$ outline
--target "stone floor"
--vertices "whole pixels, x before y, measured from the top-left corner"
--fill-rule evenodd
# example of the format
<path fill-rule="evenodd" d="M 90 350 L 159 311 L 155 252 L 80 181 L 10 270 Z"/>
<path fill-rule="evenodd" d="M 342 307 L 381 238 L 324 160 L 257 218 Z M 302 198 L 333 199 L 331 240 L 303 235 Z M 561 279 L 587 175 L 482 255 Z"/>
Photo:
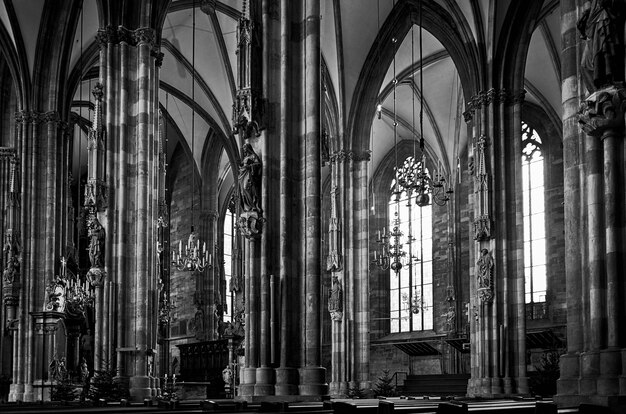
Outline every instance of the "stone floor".
<path fill-rule="evenodd" d="M 493 414 L 498 413 L 531 414 L 545 413 L 564 414 L 583 412 L 599 414 L 612 412 L 590 407 L 579 411 L 578 408 L 559 409 L 550 401 L 538 401 L 529 399 L 467 400 L 460 399 L 447 401 L 439 398 L 398 398 L 384 400 L 374 399 L 353 400 L 349 399 L 333 399 L 322 402 L 278 403 L 277 402 L 248 404 L 231 400 L 212 400 L 196 401 L 190 400 L 180 401 L 176 404 L 122 403 L 109 403 L 103 406 L 95 406 L 91 403 L 70 402 L 65 404 L 59 403 L 14 403 L 0 404 L 0 411 L 4 414 L 22 414 L 60 412 L 76 414 L 81 413 L 152 413 L 167 411 L 179 413 L 194 413 L 209 412 L 218 413 L 237 412 L 241 414 L 254 413 L 330 414 L 383 414 L 400 413 L 405 414 L 422 413 L 450 413 L 463 412 Z"/>

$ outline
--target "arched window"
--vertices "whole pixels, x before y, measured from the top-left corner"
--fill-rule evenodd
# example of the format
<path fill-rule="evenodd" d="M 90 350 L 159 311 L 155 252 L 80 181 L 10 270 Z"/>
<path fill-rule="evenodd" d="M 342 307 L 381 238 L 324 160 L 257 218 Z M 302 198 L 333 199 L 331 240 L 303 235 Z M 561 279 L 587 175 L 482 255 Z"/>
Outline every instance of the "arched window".
<path fill-rule="evenodd" d="M 542 150 L 542 140 L 538 133 L 526 123 L 522 123 L 522 167 L 523 201 L 524 245 L 525 298 L 526 304 L 545 303 L 547 286 L 545 225 L 544 178 L 544 158 Z M 546 315 L 538 315 L 535 308 L 529 316 L 534 319 Z"/>
<path fill-rule="evenodd" d="M 388 203 L 389 221 L 389 229 L 398 226 L 403 235 L 400 240 L 403 249 L 409 258 L 415 258 L 419 260 L 410 260 L 410 265 L 405 264 L 398 273 L 390 269 L 390 329 L 391 333 L 398 332 L 420 331 L 433 329 L 433 296 L 432 219 L 432 205 L 420 207 L 416 204 L 416 198 L 413 192 L 401 187 L 399 198 L 393 193 Z M 403 174 L 415 177 L 420 166 L 412 157 L 408 157 L 399 171 L 401 183 Z M 391 186 L 392 192 L 395 185 L 395 179 Z"/>
<path fill-rule="evenodd" d="M 232 276 L 232 250 L 234 230 L 233 215 L 231 211 L 227 209 L 225 214 L 223 232 L 223 247 L 225 290 L 225 297 L 224 303 L 227 305 L 223 316 L 223 322 L 232 322 L 233 314 L 233 295 L 229 288 Z"/>

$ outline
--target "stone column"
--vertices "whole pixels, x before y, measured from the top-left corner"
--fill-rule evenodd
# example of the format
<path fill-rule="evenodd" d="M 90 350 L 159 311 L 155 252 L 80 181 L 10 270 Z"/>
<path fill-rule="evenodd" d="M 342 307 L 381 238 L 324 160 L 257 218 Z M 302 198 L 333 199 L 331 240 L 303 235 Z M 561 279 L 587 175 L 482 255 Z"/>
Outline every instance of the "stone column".
<path fill-rule="evenodd" d="M 158 85 L 157 68 L 162 57 L 156 43 L 156 31 L 150 27 L 141 27 L 133 30 L 120 26 L 100 29 L 98 35 L 101 65 L 100 80 L 103 86 L 105 110 L 103 124 L 107 134 L 106 147 L 106 186 L 111 193 L 101 215 L 106 232 L 105 253 L 104 264 L 111 283 L 98 288 L 97 307 L 100 311 L 97 322 L 94 350 L 116 367 L 119 375 L 130 382 L 132 398 L 140 401 L 154 394 L 154 383 L 148 375 L 149 360 L 156 345 L 156 310 L 153 298 L 157 289 L 156 256 L 156 224 L 158 211 L 158 195 L 156 179 L 158 175 L 158 115 L 156 104 Z M 116 351 L 117 355 L 115 362 L 112 353 Z M 116 343 L 110 345 L 114 337 Z"/>
<path fill-rule="evenodd" d="M 521 151 L 519 140 L 511 140 L 508 136 L 521 137 L 521 109 L 524 91 L 514 95 L 505 90 L 490 89 L 479 93 L 471 100 L 465 113 L 466 121 L 471 121 L 473 128 L 473 142 L 468 155 L 470 166 L 468 172 L 472 176 L 474 190 L 468 201 L 473 205 L 472 232 L 476 247 L 470 251 L 470 263 L 475 263 L 471 272 L 470 288 L 471 376 L 468 386 L 468 395 L 490 397 L 515 394 L 524 394 L 528 392 L 526 371 L 524 278 L 520 254 L 522 247 L 517 240 L 516 230 L 521 224 L 521 196 L 510 191 L 510 183 L 520 176 L 518 162 Z M 517 165 L 511 170 L 510 164 Z"/>
<path fill-rule="evenodd" d="M 351 231 L 355 241 L 354 257 L 356 263 L 352 286 L 355 299 L 354 307 L 355 341 L 355 357 L 356 361 L 353 379 L 361 389 L 371 389 L 370 372 L 370 366 L 369 362 L 370 356 L 370 326 L 369 279 L 370 273 L 368 219 L 369 214 L 368 181 L 368 163 L 370 159 L 370 152 L 362 154 L 352 154 L 351 169 L 355 177 L 354 200 L 354 226 Z"/>
<path fill-rule="evenodd" d="M 564 180 L 565 239 L 566 241 L 565 260 L 567 310 L 567 353 L 560 357 L 560 377 L 557 383 L 557 402 L 570 397 L 576 398 L 579 393 L 579 380 L 580 372 L 579 357 L 583 347 L 582 314 L 583 316 L 582 287 L 583 237 L 581 233 L 584 211 L 581 204 L 583 187 L 580 179 L 583 150 L 580 143 L 578 120 L 576 114 L 579 104 L 579 86 L 577 68 L 580 60 L 576 22 L 578 15 L 575 0 L 563 0 L 561 6 L 562 50 L 561 54 L 562 76 L 563 134 Z"/>
<path fill-rule="evenodd" d="M 290 90 L 291 84 L 289 75 L 290 61 L 290 20 L 289 7 L 292 2 L 285 0 L 280 0 L 280 9 L 279 25 L 280 37 L 280 62 L 279 66 L 280 86 L 279 103 L 280 107 L 279 120 L 279 192 L 280 196 L 279 205 L 279 226 L 278 230 L 280 303 L 280 365 L 276 370 L 276 376 L 275 395 L 297 395 L 299 375 L 294 365 L 293 349 L 296 342 L 291 329 L 295 320 L 293 313 L 290 308 L 290 295 L 296 285 L 294 272 L 291 230 L 295 224 L 292 214 L 290 196 L 294 190 L 293 181 L 294 171 L 289 168 L 293 142 L 290 138 Z"/>
<path fill-rule="evenodd" d="M 581 372 L 579 392 L 582 398 L 605 405 L 626 408 L 626 396 L 620 388 L 620 378 L 624 376 L 622 369 L 622 349 L 626 344 L 625 336 L 619 330 L 626 319 L 623 303 L 626 298 L 623 281 L 617 275 L 624 259 L 624 240 L 619 236 L 623 231 L 623 202 L 617 182 L 623 180 L 624 162 L 619 156 L 624 139 L 624 109 L 626 101 L 626 89 L 619 85 L 596 90 L 582 103 L 578 119 L 587 135 L 585 144 L 587 199 L 587 248 L 589 256 L 589 327 L 585 330 L 589 334 L 584 343 L 584 351 L 581 355 Z"/>
<path fill-rule="evenodd" d="M 300 372 L 299 394 L 317 396 L 328 394 L 325 382 L 325 369 L 320 366 L 321 360 L 320 298 L 321 288 L 321 160 L 320 101 L 320 3 L 314 0 L 305 0 L 304 42 L 305 62 L 304 72 L 305 88 L 304 102 L 305 106 L 305 161 L 305 190 L 304 237 L 306 241 L 304 295 L 305 342 L 303 346 L 304 350 L 304 359 Z"/>

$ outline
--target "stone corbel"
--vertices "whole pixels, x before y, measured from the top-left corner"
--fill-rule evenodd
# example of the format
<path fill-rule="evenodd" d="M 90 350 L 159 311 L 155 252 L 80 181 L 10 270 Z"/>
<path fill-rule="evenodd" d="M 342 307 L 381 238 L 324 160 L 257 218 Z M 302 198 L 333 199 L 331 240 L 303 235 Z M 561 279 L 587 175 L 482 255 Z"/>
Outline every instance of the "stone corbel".
<path fill-rule="evenodd" d="M 242 212 L 237 222 L 237 225 L 242 235 L 249 239 L 256 238 L 260 236 L 262 229 L 264 222 L 265 224 L 266 219 L 262 217 L 261 218 L 256 211 Z"/>
<path fill-rule="evenodd" d="M 583 103 L 578 113 L 578 121 L 582 128 L 588 135 L 600 138 L 610 131 L 621 131 L 624 127 L 624 112 L 626 109 L 626 89 L 612 87 L 599 90 L 590 95 Z"/>

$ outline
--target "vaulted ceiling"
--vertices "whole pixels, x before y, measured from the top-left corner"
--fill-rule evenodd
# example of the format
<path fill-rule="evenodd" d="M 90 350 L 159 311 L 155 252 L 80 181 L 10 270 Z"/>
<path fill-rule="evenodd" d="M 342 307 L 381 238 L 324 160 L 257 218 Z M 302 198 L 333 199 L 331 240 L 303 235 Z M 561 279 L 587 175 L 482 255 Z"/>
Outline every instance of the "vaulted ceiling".
<path fill-rule="evenodd" d="M 169 131 L 171 148 L 181 139 L 194 144 L 193 152 L 198 165 L 207 140 L 211 135 L 221 140 L 233 139 L 230 126 L 235 85 L 236 56 L 235 51 L 236 29 L 243 0 L 220 0 L 214 2 L 214 9 L 207 8 L 207 1 L 177 0 L 170 3 L 162 32 L 163 65 L 160 71 L 160 105 L 166 108 L 173 125 Z M 373 115 L 368 144 L 374 155 L 369 171 L 373 173 L 385 155 L 392 150 L 394 141 L 393 124 L 395 119 L 398 124 L 396 140 L 414 139 L 419 128 L 420 102 L 424 105 L 423 131 L 427 146 L 451 170 L 455 169 L 457 156 L 464 151 L 468 141 L 468 128 L 463 119 L 466 98 L 457 68 L 445 44 L 425 29 L 420 40 L 420 27 L 414 26 L 403 39 L 381 46 L 397 50 L 392 64 L 374 68 L 385 76 L 378 92 L 378 101 L 381 105 L 381 119 Z M 320 0 L 322 19 L 321 41 L 323 57 L 337 101 L 341 133 L 348 133 L 347 125 L 350 114 L 363 108 L 354 108 L 355 96 L 367 57 L 375 47 L 377 36 L 394 7 L 405 0 Z M 541 12 L 527 26 L 518 29 L 533 31 L 525 62 L 524 85 L 527 100 L 541 107 L 554 122 L 559 122 L 561 114 L 560 49 L 560 23 L 559 2 L 552 0 L 533 0 L 541 2 Z M 468 39 L 467 47 L 479 50 L 485 61 L 484 70 L 488 71 L 502 31 L 516 2 L 512 0 L 423 0 L 436 5 L 447 14 L 453 26 Z M 32 78 L 42 15 L 47 2 L 40 0 L 6 0 L 0 4 L 0 18 L 6 38 L 11 39 L 2 46 L 12 47 L 17 54 L 24 57 L 29 73 L 20 75 Z M 85 0 L 81 17 L 75 34 L 71 57 L 72 69 L 91 65 L 84 53 L 94 44 L 99 22 L 96 0 Z M 90 91 L 95 81 L 87 75 L 76 91 L 72 110 L 88 120 L 89 108 L 79 102 L 90 101 Z M 229 168 L 227 157 L 222 156 L 220 177 L 226 176 Z M 194 138 L 191 137 L 192 107 L 194 111 Z M 84 72 L 96 76 L 98 72 L 85 67 Z M 394 70 L 399 80 L 394 93 Z M 192 9 L 196 3 L 195 17 Z M 232 177 L 224 182 L 232 183 Z"/>

